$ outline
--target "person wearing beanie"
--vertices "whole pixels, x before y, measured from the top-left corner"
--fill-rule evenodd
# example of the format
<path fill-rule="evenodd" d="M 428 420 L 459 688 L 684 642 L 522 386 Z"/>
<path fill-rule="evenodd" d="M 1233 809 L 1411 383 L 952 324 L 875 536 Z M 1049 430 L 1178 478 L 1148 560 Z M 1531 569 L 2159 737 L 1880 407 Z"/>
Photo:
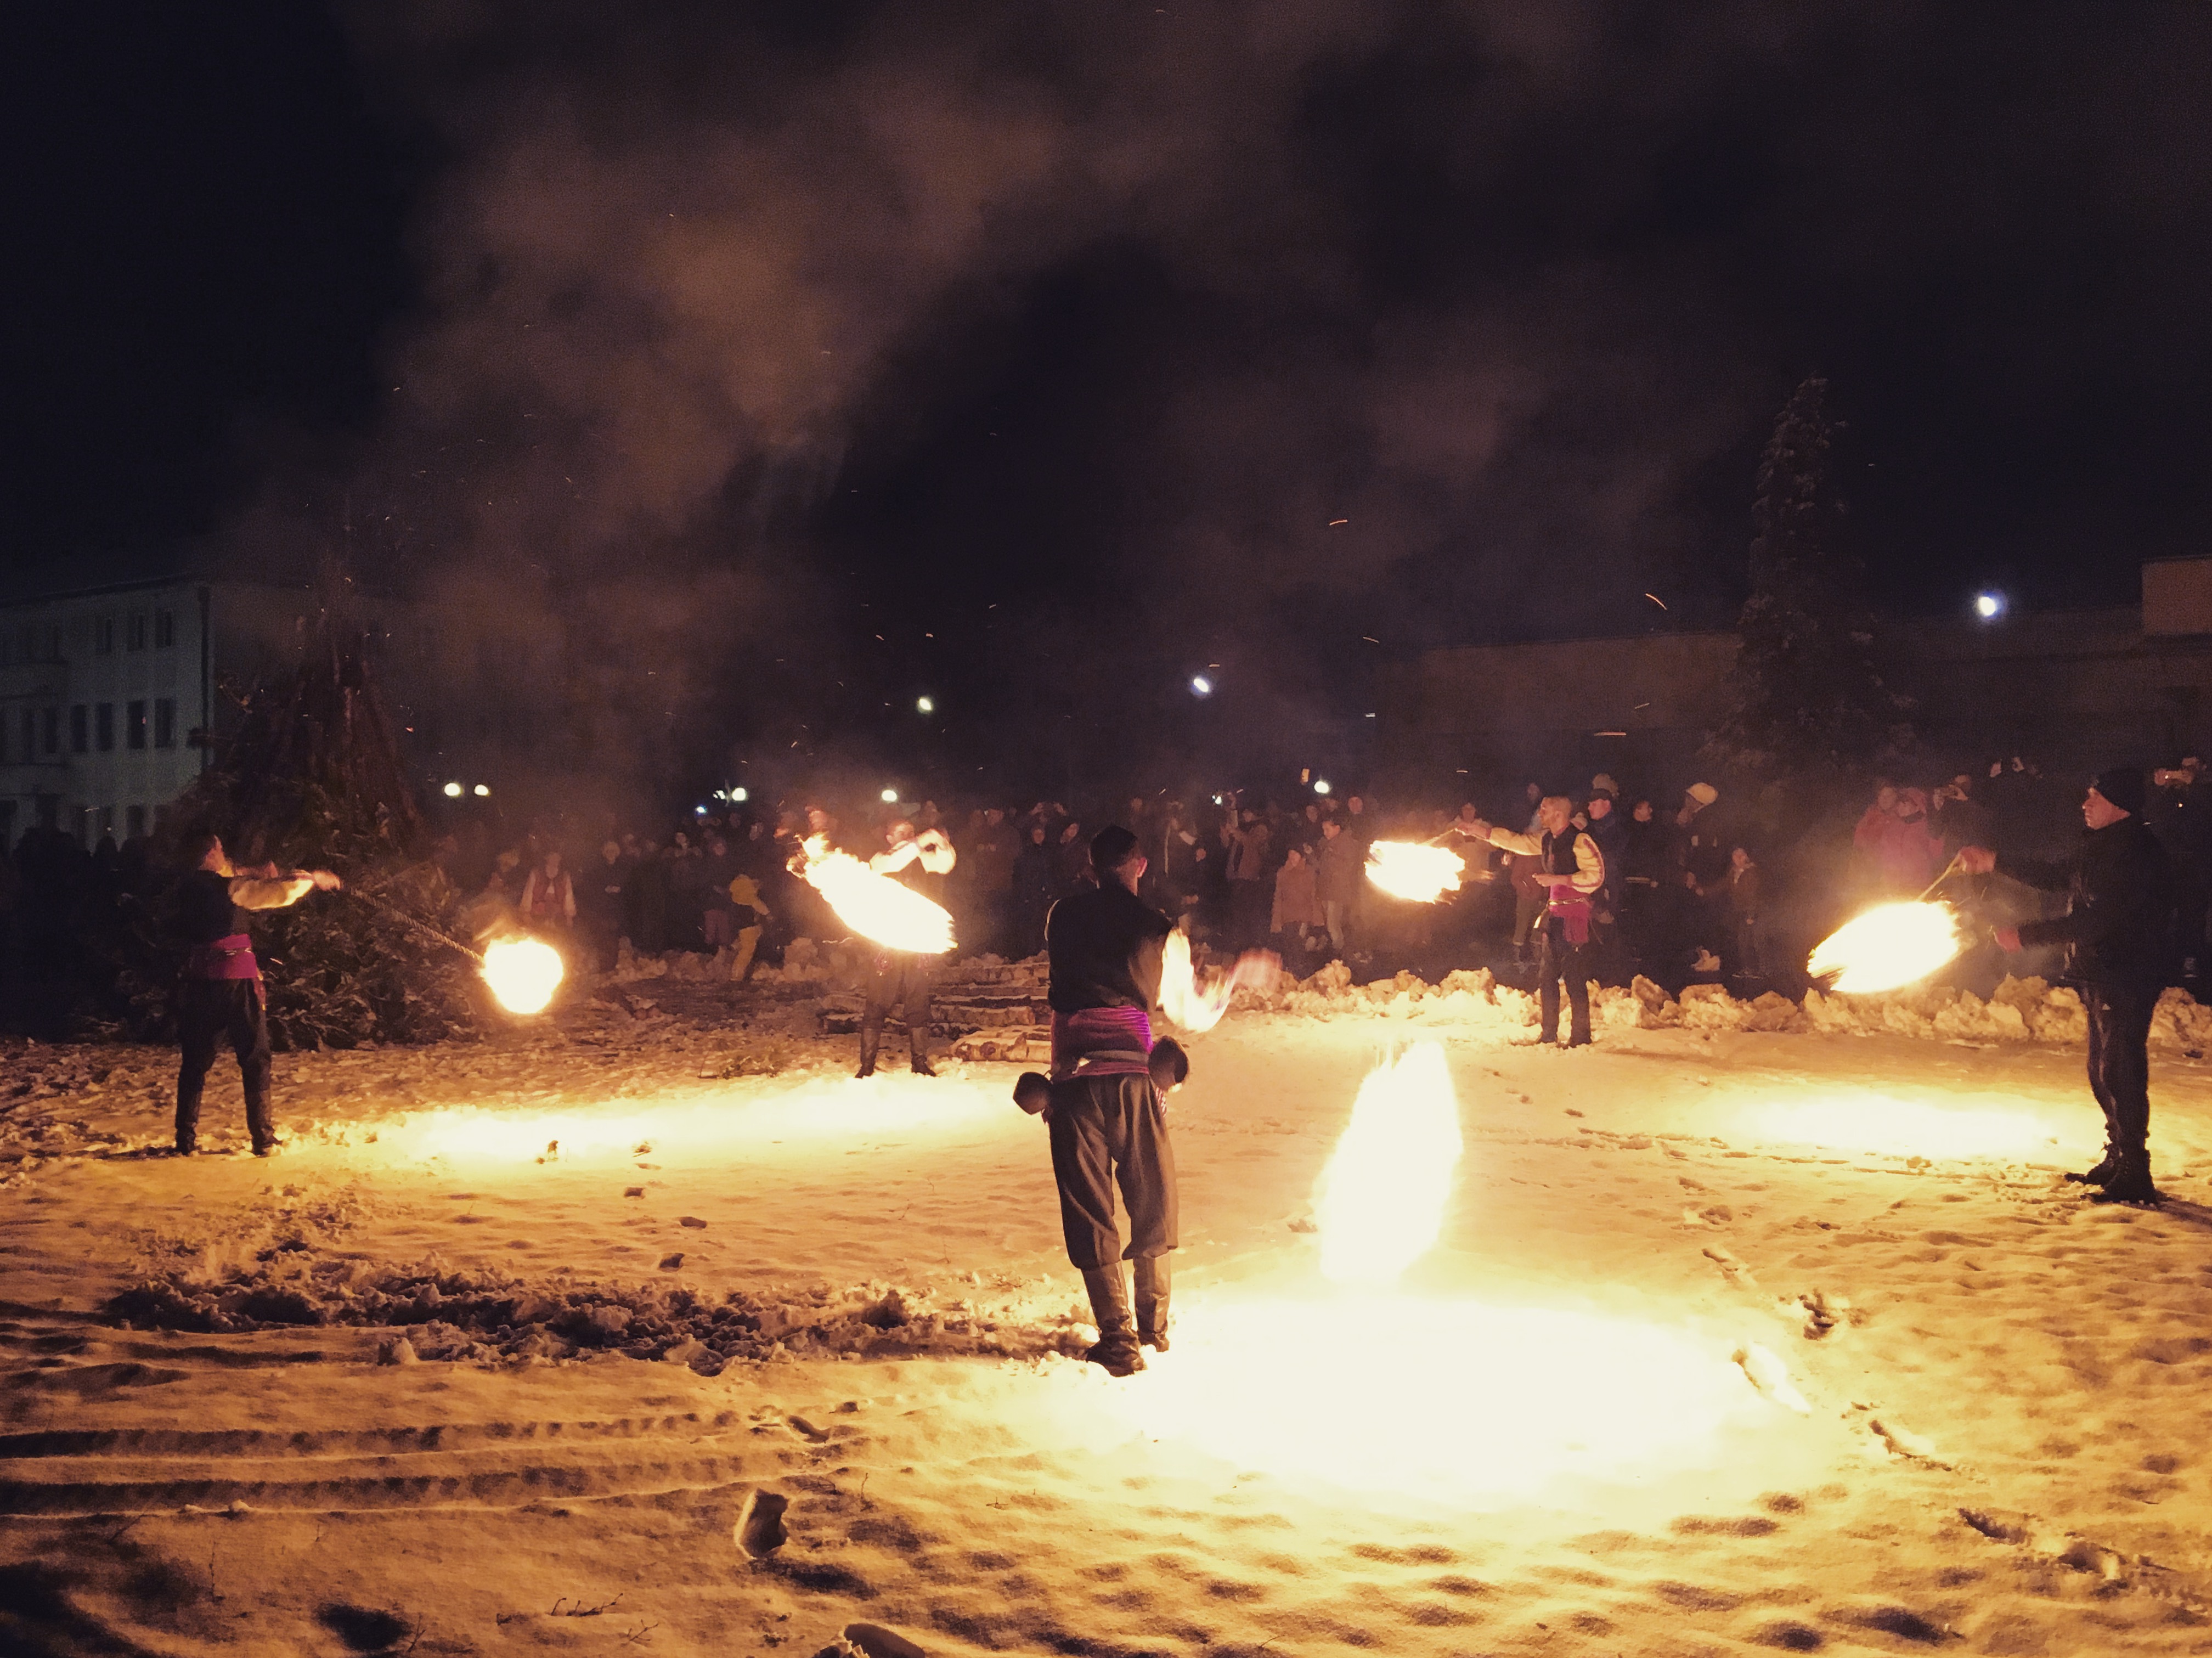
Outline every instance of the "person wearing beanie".
<path fill-rule="evenodd" d="M 2097 1166 L 2067 1179 L 2099 1187 L 2092 1201 L 2154 1204 L 2162 1199 L 2152 1180 L 2147 1147 L 2148 1119 L 2147 1039 L 2154 1009 L 2166 976 L 2168 938 L 2179 889 L 2167 856 L 2144 820 L 2145 779 L 2140 769 L 2118 767 L 2096 775 L 2081 805 L 2086 833 L 2072 857 L 2051 862 L 2007 858 L 2003 872 L 2033 887 L 2069 892 L 2066 915 L 1996 929 L 1996 942 L 2007 952 L 2048 944 L 2067 947 L 2066 977 L 2078 987 L 2088 1018 L 2087 1077 L 2106 1123 L 2106 1152 Z M 1961 870 L 1978 875 L 1996 871 L 1997 856 L 1987 848 L 1968 846 L 1957 855 Z"/>
<path fill-rule="evenodd" d="M 1134 834 L 1111 824 L 1093 835 L 1089 850 L 1097 884 L 1057 901 L 1045 917 L 1053 1057 L 1045 1116 L 1068 1257 L 1082 1274 L 1100 1336 L 1085 1357 L 1117 1377 L 1145 1369 L 1143 1345 L 1166 1350 L 1170 1291 L 1169 1254 L 1178 1246 L 1178 1193 L 1164 1099 L 1152 1070 L 1152 1015 L 1158 1008 L 1170 920 L 1136 896 L 1148 861 Z M 1116 1185 L 1129 1212 L 1130 1242 L 1121 1247 L 1114 1199 Z M 1134 1321 L 1121 1262 L 1134 1264 Z"/>

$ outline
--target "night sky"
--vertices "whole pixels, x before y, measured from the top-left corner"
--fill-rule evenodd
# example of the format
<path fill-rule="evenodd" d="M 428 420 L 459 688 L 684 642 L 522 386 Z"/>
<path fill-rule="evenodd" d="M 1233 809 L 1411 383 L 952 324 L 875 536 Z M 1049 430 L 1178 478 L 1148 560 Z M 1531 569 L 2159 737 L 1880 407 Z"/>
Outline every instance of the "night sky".
<path fill-rule="evenodd" d="M 1724 623 L 1741 596 L 1751 472 L 1776 410 L 1806 373 L 1829 378 L 1839 486 L 1880 604 L 1937 611 L 1993 583 L 2030 606 L 2129 601 L 2142 558 L 2208 552 L 2212 10 L 2199 5 L 1245 4 L 373 5 L 333 9 L 237 3 L 16 9 L 1 69 L 9 168 L 0 529 L 25 576 L 166 568 L 303 568 L 342 535 L 362 580 L 432 598 L 498 593 L 502 626 L 588 616 L 579 694 L 663 715 L 656 762 L 704 775 L 736 754 L 910 751 L 960 772 L 1080 744 L 1122 765 L 1358 716 L 1373 665 L 1431 644 Z M 945 713 L 893 738 L 884 720 L 927 690 Z M 1200 716 L 1183 687 L 1212 662 L 1224 689 Z"/>

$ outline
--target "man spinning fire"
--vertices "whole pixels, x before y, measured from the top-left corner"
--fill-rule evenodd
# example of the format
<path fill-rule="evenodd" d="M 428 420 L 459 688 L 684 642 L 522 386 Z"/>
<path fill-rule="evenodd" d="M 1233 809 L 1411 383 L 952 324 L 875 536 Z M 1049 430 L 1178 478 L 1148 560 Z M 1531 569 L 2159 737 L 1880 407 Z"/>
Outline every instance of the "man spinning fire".
<path fill-rule="evenodd" d="M 911 1072 L 927 1078 L 937 1075 L 927 1054 L 927 1032 L 930 1019 L 927 956 L 878 945 L 872 958 L 860 1026 L 860 1061 L 857 1075 L 864 1078 L 873 1075 L 884 1026 L 890 1006 L 896 1005 L 908 1029 Z M 870 870 L 896 880 L 935 902 L 941 902 L 941 878 L 954 869 L 957 854 L 945 834 L 933 828 L 917 836 L 913 823 L 901 818 L 886 829 L 887 849 L 871 857 Z"/>
<path fill-rule="evenodd" d="M 1587 1046 L 1592 1042 L 1588 990 L 1595 896 L 1607 880 L 1603 853 L 1589 833 L 1572 826 L 1573 803 L 1564 796 L 1547 796 L 1540 800 L 1538 813 L 1540 835 L 1513 831 L 1478 821 L 1456 831 L 1516 854 L 1538 857 L 1540 869 L 1530 878 L 1547 892 L 1544 908 L 1536 922 L 1540 1044 L 1554 1044 L 1559 1041 L 1559 982 L 1564 978 L 1571 1016 L 1567 1047 Z"/>
<path fill-rule="evenodd" d="M 1089 853 L 1097 886 L 1057 901 L 1046 916 L 1053 1056 L 1048 1092 L 1034 1072 L 1024 1075 L 1016 1097 L 1024 1108 L 1045 1114 L 1066 1248 L 1083 1276 L 1101 1338 L 1085 1356 L 1117 1377 L 1143 1370 L 1142 1345 L 1167 1350 L 1170 1253 L 1178 1244 L 1177 1187 L 1163 1096 L 1187 1076 L 1188 1062 L 1171 1039 L 1152 1043 L 1150 1015 L 1158 1005 L 1169 920 L 1136 896 L 1148 862 L 1130 830 L 1109 825 L 1093 836 Z M 1113 1194 L 1117 1183 L 1130 1215 L 1130 1242 L 1121 1248 Z M 1133 1325 L 1121 1262 L 1134 1261 L 1136 1317 Z"/>
<path fill-rule="evenodd" d="M 228 1038 L 240 1065 L 253 1154 L 266 1157 L 278 1145 L 270 1117 L 271 1049 L 261 974 L 247 929 L 247 912 L 289 907 L 312 890 L 336 890 L 342 883 L 328 870 L 277 872 L 273 864 L 245 874 L 233 868 L 217 836 L 205 833 L 187 844 L 195 864 L 177 890 L 179 932 L 190 948 L 177 1007 L 182 1054 L 176 1090 L 175 1149 L 179 1155 L 193 1154 L 204 1085 L 220 1041 Z"/>
<path fill-rule="evenodd" d="M 2163 1199 L 2152 1181 L 2148 1153 L 2148 1035 L 2162 984 L 2179 889 L 2172 864 L 2142 817 L 2147 789 L 2142 770 L 2120 767 L 2095 776 L 2081 805 L 2086 830 L 2074 855 L 2054 862 L 2006 858 L 2003 872 L 2033 887 L 2068 890 L 2067 914 L 1996 929 L 1995 941 L 2005 951 L 2059 943 L 2068 947 L 2067 977 L 2077 986 L 2088 1017 L 2087 1073 L 2091 1089 L 2106 1120 L 2106 1151 L 2098 1165 L 2065 1178 L 2099 1187 L 2092 1202 L 2155 1205 Z M 1969 846 L 1958 853 L 1958 865 L 1968 873 L 1990 874 L 1999 867 L 1995 852 Z"/>

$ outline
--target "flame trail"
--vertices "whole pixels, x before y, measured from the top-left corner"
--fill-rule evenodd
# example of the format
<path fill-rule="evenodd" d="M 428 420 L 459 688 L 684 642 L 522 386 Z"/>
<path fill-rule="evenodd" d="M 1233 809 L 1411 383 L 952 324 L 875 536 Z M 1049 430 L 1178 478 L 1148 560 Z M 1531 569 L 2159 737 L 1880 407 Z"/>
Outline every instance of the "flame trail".
<path fill-rule="evenodd" d="M 1464 867 L 1458 853 L 1446 847 L 1422 843 L 1379 841 L 1370 845 L 1366 871 L 1370 881 L 1391 896 L 1415 902 L 1433 903 L 1461 886 Z"/>
<path fill-rule="evenodd" d="M 565 975 L 564 963 L 558 951 L 541 939 L 524 937 L 491 944 L 484 951 L 482 972 L 495 999 L 510 1011 L 525 1015 L 538 1013 L 547 1006 Z"/>
<path fill-rule="evenodd" d="M 1159 1000 L 1166 1017 L 1187 1032 L 1200 1035 L 1214 1028 L 1227 1010 L 1236 990 L 1241 984 L 1263 989 L 1279 969 L 1279 957 L 1265 951 L 1246 951 L 1228 975 L 1200 984 L 1193 964 L 1188 938 L 1178 929 L 1170 933 L 1164 942 Z"/>
<path fill-rule="evenodd" d="M 1436 1242 L 1463 1147 L 1458 1108 L 1443 1048 L 1436 1042 L 1422 1042 L 1372 1071 L 1362 1084 L 1349 1122 L 1320 1179 L 1315 1208 L 1322 1238 L 1322 1269 L 1332 1281 L 1387 1287 Z"/>
<path fill-rule="evenodd" d="M 1872 993 L 1901 987 L 1936 972 L 1956 957 L 1962 945 L 1956 914 L 1948 904 L 1924 902 L 1900 902 L 1877 906 L 1844 925 L 1816 947 L 1808 962 L 1808 973 L 1815 979 L 1835 975 L 1832 989 L 1849 993 Z"/>
<path fill-rule="evenodd" d="M 848 853 L 830 849 L 824 836 L 817 835 L 805 841 L 805 863 L 799 872 L 820 893 L 842 921 L 857 933 L 888 948 L 919 954 L 944 954 L 955 946 L 951 917 L 943 908 L 896 881 L 872 871 L 865 862 Z"/>

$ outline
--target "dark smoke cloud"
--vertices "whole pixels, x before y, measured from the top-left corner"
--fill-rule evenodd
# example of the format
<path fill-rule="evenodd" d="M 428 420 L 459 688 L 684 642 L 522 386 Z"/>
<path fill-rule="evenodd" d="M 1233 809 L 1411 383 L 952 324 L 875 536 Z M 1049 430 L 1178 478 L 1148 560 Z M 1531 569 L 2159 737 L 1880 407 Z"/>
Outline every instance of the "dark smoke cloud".
<path fill-rule="evenodd" d="M 2060 566 L 2101 516 L 2141 493 L 2098 471 L 2119 447 L 2172 460 L 2208 342 L 2189 267 L 2206 249 L 2202 10 L 1573 4 L 1255 3 L 1216 5 L 368 6 L 350 15 L 390 112 L 445 158 L 413 231 L 425 301 L 395 344 L 390 417 L 350 487 L 384 514 L 409 579 L 523 629 L 589 623 L 574 713 L 606 728 L 606 750 L 671 767 L 720 733 L 750 755 L 889 747 L 883 707 L 933 685 L 975 714 L 925 748 L 932 764 L 1050 779 L 1072 747 L 1130 764 L 1146 757 L 1127 728 L 1167 718 L 1192 664 L 1230 663 L 1243 738 L 1357 716 L 1373 655 L 1446 641 L 1646 626 L 1655 591 L 1692 621 L 1725 616 L 1741 568 L 1747 476 L 1771 415 L 1801 373 L 1825 370 L 1862 438 L 1851 484 L 1881 525 L 1869 560 L 1893 585 L 1940 556 L 1970 580 L 1997 554 Z M 2149 544 L 2176 535 L 2207 491 L 2180 465 L 2130 527 Z"/>

